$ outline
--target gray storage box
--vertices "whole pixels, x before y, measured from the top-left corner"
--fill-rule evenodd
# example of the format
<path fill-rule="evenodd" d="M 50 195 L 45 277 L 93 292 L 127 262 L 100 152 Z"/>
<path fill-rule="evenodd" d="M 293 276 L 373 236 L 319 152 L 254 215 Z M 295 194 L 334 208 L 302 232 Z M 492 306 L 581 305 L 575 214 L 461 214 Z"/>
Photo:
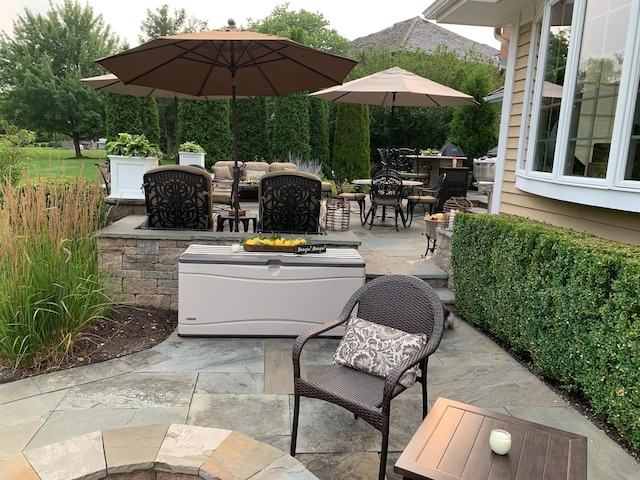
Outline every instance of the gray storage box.
<path fill-rule="evenodd" d="M 231 246 L 205 245 L 191 245 L 179 258 L 179 288 L 178 335 L 186 336 L 295 336 L 311 328 L 335 319 L 351 296 L 365 281 L 365 263 L 356 249 L 328 248 L 326 253 L 300 255 L 276 252 L 247 252 L 231 253 Z M 342 335 L 342 329 L 334 329 L 328 335 Z"/>

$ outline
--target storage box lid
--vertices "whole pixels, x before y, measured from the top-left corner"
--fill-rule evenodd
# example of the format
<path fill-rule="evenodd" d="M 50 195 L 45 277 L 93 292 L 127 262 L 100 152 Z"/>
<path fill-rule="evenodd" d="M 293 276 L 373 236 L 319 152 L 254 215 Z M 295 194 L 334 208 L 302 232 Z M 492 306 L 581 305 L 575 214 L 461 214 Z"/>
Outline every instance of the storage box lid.
<path fill-rule="evenodd" d="M 327 248 L 326 253 L 318 253 L 300 254 L 277 252 L 249 252 L 242 250 L 237 253 L 232 253 L 230 245 L 190 245 L 179 258 L 179 263 L 199 263 L 257 265 L 267 265 L 276 264 L 294 266 L 309 266 L 363 268 L 366 264 L 356 249 L 350 248 Z"/>

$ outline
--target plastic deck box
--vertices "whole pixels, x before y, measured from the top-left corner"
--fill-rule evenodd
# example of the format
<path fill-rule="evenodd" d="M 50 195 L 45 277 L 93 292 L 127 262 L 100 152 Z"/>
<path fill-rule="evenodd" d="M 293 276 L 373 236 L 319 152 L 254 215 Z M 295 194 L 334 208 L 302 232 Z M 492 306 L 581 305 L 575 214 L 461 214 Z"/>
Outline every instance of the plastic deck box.
<path fill-rule="evenodd" d="M 311 253 L 303 255 L 277 252 L 232 252 L 230 246 L 207 245 L 191 245 L 181 256 L 178 263 L 179 273 L 178 294 L 179 298 L 178 321 L 178 335 L 183 336 L 296 336 L 311 328 L 335 319 L 353 293 L 365 283 L 365 262 L 355 248 L 327 248 L 326 253 Z M 338 328 L 326 333 L 332 336 L 342 335 L 344 329 Z"/>

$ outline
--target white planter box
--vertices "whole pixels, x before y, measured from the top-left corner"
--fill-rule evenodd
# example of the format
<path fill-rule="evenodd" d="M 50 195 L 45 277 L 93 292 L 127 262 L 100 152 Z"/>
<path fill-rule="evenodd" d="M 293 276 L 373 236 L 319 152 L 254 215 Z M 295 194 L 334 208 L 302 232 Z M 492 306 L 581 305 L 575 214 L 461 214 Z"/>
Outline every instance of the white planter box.
<path fill-rule="evenodd" d="M 200 166 L 204 168 L 205 166 L 205 153 L 183 152 L 179 152 L 179 165 L 196 165 Z"/>
<path fill-rule="evenodd" d="M 152 168 L 157 167 L 159 163 L 158 159 L 154 157 L 133 157 L 109 155 L 111 178 L 111 193 L 108 198 L 119 199 L 138 199 L 145 200 L 144 191 L 142 187 L 144 173 Z"/>

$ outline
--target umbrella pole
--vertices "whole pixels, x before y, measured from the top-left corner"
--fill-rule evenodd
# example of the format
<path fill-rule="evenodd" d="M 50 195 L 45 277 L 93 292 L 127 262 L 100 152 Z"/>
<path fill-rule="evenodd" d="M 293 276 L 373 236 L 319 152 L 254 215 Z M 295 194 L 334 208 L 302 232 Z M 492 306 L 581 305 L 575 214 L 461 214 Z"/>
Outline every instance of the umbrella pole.
<path fill-rule="evenodd" d="M 179 128 L 178 121 L 178 100 L 177 96 L 174 96 L 174 112 L 175 144 L 174 146 L 175 150 L 175 163 L 179 165 L 179 131 L 178 126 Z"/>
<path fill-rule="evenodd" d="M 239 192 L 240 170 L 238 166 L 237 143 L 237 121 L 236 98 L 236 83 L 235 68 L 232 67 L 231 73 L 232 75 L 232 117 L 233 139 L 233 151 L 234 161 L 233 174 L 234 180 L 232 192 L 233 198 L 232 203 L 234 210 L 235 221 L 234 228 L 235 232 L 239 232 Z"/>

